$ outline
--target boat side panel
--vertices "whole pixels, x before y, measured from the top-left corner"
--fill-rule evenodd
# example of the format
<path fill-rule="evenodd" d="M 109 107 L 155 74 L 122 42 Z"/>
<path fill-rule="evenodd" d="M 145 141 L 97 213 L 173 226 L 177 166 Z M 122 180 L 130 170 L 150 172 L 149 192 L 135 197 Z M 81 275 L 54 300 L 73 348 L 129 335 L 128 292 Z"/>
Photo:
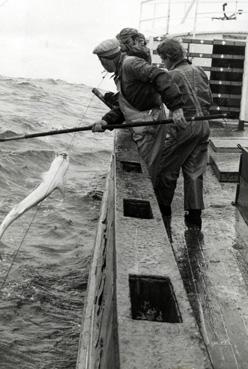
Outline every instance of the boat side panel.
<path fill-rule="evenodd" d="M 105 369 L 118 369 L 118 348 L 116 316 L 115 285 L 114 246 L 114 202 L 113 169 L 113 161 L 107 181 L 107 184 L 103 200 L 98 226 L 88 284 L 87 298 L 83 316 L 77 364 L 77 369 L 94 369 L 98 368 Z"/>

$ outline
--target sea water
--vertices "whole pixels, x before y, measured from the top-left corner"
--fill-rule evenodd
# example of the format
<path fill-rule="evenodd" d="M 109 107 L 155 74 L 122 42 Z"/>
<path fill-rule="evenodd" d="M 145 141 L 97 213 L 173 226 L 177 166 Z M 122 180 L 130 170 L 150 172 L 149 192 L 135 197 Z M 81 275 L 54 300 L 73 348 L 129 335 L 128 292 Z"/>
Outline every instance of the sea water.
<path fill-rule="evenodd" d="M 0 264 L 0 369 L 68 369 L 75 368 L 82 315 L 86 294 L 87 279 L 101 202 L 101 194 L 104 189 L 106 176 L 109 166 L 113 142 L 113 132 L 94 133 L 89 130 L 84 132 L 5 142 L 0 142 L 0 224 L 9 211 L 40 184 L 42 173 L 48 170 L 57 152 L 68 152 L 70 160 L 63 197 L 57 189 L 37 207 L 31 209 L 9 226 L 0 242 L 0 253 L 2 257 Z M 102 117 L 106 110 L 102 102 L 92 95 L 91 88 L 81 84 L 70 84 L 60 80 L 37 80 L 2 77 L 0 79 L 0 138 L 5 137 L 89 125 Z"/>

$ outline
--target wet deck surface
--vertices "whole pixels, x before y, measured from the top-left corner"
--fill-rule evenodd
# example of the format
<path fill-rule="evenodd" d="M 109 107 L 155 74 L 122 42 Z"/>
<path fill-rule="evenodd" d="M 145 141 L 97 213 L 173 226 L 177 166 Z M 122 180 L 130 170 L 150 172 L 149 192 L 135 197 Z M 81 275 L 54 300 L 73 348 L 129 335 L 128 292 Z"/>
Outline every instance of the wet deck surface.
<path fill-rule="evenodd" d="M 239 169 L 240 153 L 235 152 L 233 153 L 217 153 L 213 150 L 210 147 L 209 152 L 209 160 L 215 173 L 217 177 L 220 182 L 232 182 L 236 183 L 238 182 L 239 174 Z"/>
<path fill-rule="evenodd" d="M 247 292 L 248 286 L 248 227 L 236 207 L 231 204 L 235 200 L 236 184 L 232 183 L 220 183 L 209 164 L 205 178 L 205 210 L 203 216 L 203 227 L 200 233 L 186 231 L 183 216 L 182 178 L 180 178 L 173 204 L 172 233 L 173 241 L 172 245 L 183 281 L 200 330 L 202 335 L 214 369 L 248 369 L 248 296 Z"/>
<path fill-rule="evenodd" d="M 210 147 L 216 152 L 228 153 L 233 152 L 240 152 L 240 150 L 237 146 L 237 145 L 241 145 L 242 147 L 247 148 L 248 146 L 248 138 L 244 137 L 212 137 L 210 140 Z"/>

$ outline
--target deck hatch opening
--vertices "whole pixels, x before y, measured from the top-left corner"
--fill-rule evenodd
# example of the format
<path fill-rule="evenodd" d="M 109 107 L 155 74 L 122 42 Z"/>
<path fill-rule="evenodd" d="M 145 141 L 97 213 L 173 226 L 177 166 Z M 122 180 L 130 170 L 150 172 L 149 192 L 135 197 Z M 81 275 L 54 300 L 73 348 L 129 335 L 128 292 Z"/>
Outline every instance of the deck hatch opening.
<path fill-rule="evenodd" d="M 182 323 L 182 318 L 178 306 L 172 284 L 169 278 L 165 277 L 145 276 L 129 275 L 129 283 L 131 303 L 131 309 L 132 319 L 139 320 L 146 320 L 159 322 L 178 323 Z"/>
<path fill-rule="evenodd" d="M 128 217 L 132 217 L 144 219 L 152 219 L 153 217 L 151 206 L 149 201 L 140 200 L 132 199 L 123 199 L 123 202 L 124 216 Z"/>
<path fill-rule="evenodd" d="M 142 173 L 142 171 L 141 164 L 137 162 L 121 161 L 122 167 L 125 172 L 129 172 Z"/>

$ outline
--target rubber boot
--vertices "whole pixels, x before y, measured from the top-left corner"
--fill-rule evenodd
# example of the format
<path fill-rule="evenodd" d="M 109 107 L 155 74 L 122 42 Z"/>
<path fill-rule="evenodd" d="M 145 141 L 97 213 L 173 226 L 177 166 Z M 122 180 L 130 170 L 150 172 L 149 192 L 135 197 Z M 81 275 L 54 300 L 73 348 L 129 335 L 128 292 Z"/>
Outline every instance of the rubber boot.
<path fill-rule="evenodd" d="M 163 218 L 163 220 L 167 233 L 170 243 L 174 242 L 173 241 L 172 236 L 171 221 L 172 217 L 170 216 L 164 215 Z"/>
<path fill-rule="evenodd" d="M 171 218 L 172 220 L 171 213 L 171 207 L 169 206 L 160 205 L 160 212 L 161 210 L 163 220 L 167 233 L 170 243 L 172 243 L 172 239 L 171 222 Z"/>
<path fill-rule="evenodd" d="M 185 212 L 185 223 L 186 227 L 190 230 L 193 230 L 200 231 L 202 226 L 201 214 L 201 210 L 199 209 L 192 209 Z"/>

